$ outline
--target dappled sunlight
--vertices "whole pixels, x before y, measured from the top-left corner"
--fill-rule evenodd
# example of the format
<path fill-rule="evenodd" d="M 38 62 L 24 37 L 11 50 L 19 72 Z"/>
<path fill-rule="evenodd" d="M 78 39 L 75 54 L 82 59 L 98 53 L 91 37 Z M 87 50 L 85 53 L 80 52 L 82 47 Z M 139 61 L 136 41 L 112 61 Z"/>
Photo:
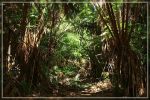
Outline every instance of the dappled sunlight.
<path fill-rule="evenodd" d="M 147 92 L 147 58 L 147 3 L 123 3 L 122 0 L 116 0 L 120 3 L 111 2 L 107 3 L 106 0 L 98 0 L 98 2 L 94 2 L 95 0 L 83 3 L 79 3 L 69 1 L 68 3 L 62 1 L 58 3 L 34 3 L 36 2 L 28 3 L 3 3 L 3 34 L 2 62 L 3 76 L 2 84 L 3 88 L 2 93 L 4 97 L 71 97 L 142 97 L 146 96 Z"/>
<path fill-rule="evenodd" d="M 85 95 L 90 93 L 90 97 L 92 94 L 99 93 L 103 93 L 101 92 L 106 91 L 112 89 L 112 85 L 110 81 L 108 80 L 103 80 L 105 81 L 100 81 L 96 83 L 93 83 L 92 86 L 89 87 L 84 90 L 83 90 L 81 95 Z"/>

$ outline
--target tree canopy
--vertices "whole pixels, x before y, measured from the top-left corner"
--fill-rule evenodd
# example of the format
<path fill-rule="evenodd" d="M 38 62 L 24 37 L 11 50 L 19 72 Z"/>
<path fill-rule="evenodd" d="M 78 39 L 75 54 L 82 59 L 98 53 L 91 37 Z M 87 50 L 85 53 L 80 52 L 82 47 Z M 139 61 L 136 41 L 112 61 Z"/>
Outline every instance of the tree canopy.
<path fill-rule="evenodd" d="M 147 85 L 148 82 L 147 71 L 149 61 L 147 60 L 149 52 L 148 51 L 148 18 L 147 4 L 146 2 L 140 3 L 135 0 L 129 3 L 129 0 L 118 0 L 114 2 L 114 0 L 109 1 L 105 0 L 100 0 L 99 2 L 86 0 L 82 1 L 60 0 L 59 1 L 53 0 L 34 0 L 36 1 L 27 3 L 23 2 L 17 3 L 3 2 L 3 28 L 2 32 L 3 42 L 3 61 L 2 65 L 3 73 L 3 96 L 6 97 L 69 97 L 122 97 L 126 96 L 129 97 L 146 97 L 148 88 Z"/>

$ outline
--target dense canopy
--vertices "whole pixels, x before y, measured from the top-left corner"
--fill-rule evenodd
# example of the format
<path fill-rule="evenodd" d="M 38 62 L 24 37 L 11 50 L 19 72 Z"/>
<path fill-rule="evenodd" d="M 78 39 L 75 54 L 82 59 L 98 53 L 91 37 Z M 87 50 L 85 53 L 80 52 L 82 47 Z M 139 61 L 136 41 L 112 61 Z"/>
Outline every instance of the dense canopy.
<path fill-rule="evenodd" d="M 86 2 L 74 2 L 63 0 L 47 2 L 49 0 L 35 0 L 36 2 L 21 3 L 13 2 L 15 3 L 3 2 L 3 30 L 2 34 L 3 38 L 3 64 L 1 61 L 3 72 L 3 85 L 2 85 L 4 97 L 143 97 L 147 96 L 147 81 L 148 52 L 147 48 L 148 38 L 148 24 L 147 2 L 139 3 L 135 0 L 129 3 L 128 0 L 118 0 L 115 2 L 107 2 L 107 0 L 100 0 L 97 2 L 94 0 Z"/>

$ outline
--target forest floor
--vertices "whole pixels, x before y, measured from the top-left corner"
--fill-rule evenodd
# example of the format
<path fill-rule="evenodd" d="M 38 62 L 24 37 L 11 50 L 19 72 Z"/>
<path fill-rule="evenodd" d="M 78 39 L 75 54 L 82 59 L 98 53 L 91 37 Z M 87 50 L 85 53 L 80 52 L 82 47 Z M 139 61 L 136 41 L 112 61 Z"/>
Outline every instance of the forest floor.
<path fill-rule="evenodd" d="M 69 86 L 69 85 L 67 86 L 61 85 L 54 89 L 53 88 L 53 92 L 52 96 L 55 97 L 111 97 L 113 96 L 112 91 L 112 85 L 110 81 L 109 80 L 105 80 L 103 81 L 95 82 L 87 83 L 90 85 L 86 86 L 85 83 L 87 82 L 81 83 L 85 85 L 84 86 L 86 87 L 82 88 L 75 86 Z"/>

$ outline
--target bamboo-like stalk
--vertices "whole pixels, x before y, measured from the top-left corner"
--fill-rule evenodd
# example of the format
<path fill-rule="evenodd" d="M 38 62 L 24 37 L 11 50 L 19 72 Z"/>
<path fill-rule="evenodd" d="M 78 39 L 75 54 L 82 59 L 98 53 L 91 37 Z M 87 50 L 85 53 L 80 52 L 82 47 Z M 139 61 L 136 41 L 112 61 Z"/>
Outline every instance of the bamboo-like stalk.
<path fill-rule="evenodd" d="M 116 58 L 114 57 L 113 58 L 115 62 L 115 67 L 114 65 L 115 73 L 118 75 L 115 77 L 119 78 L 115 81 L 117 82 L 116 86 L 120 85 L 119 84 L 123 85 L 125 83 L 121 82 L 124 75 L 127 77 L 127 86 L 124 86 L 124 88 L 128 87 L 128 89 L 126 89 L 130 92 L 126 94 L 129 96 L 136 96 L 136 92 L 138 89 L 137 85 L 135 84 L 137 81 L 136 76 L 137 78 L 137 74 L 135 73 L 139 64 L 139 63 L 136 62 L 138 61 L 137 56 L 134 55 L 134 50 L 133 52 L 129 44 L 130 40 L 128 40 L 129 34 L 130 36 L 135 26 L 135 22 L 136 21 L 132 22 L 132 26 L 130 31 L 128 34 L 128 25 L 129 21 L 130 21 L 128 17 L 129 17 L 130 5 L 128 3 L 124 4 L 123 4 L 121 20 L 122 20 L 122 27 L 120 27 L 120 31 L 122 32 L 119 32 L 119 21 L 116 21 L 117 15 L 115 18 L 114 10 L 113 12 L 112 5 L 110 4 L 105 3 L 107 4 L 105 5 L 107 9 L 106 10 L 109 17 L 109 20 L 110 30 L 112 30 L 112 34 L 114 35 L 114 39 L 115 47 L 113 47 L 110 49 L 117 48 L 115 54 L 113 56 L 116 56 Z M 134 16 L 138 16 L 138 13 L 139 9 L 137 5 L 136 7 L 136 11 Z M 127 61 L 123 63 L 123 59 L 124 60 L 126 59 Z M 138 68 L 139 73 L 141 73 L 141 72 Z M 102 21 L 105 21 L 104 17 Z M 118 22 L 118 26 L 117 28 L 117 24 Z M 108 45 L 113 45 L 111 44 L 110 44 Z M 129 94 L 131 93 L 132 95 Z M 127 64 L 124 64 L 125 63 Z M 140 83 L 141 85 L 141 82 Z"/>
<path fill-rule="evenodd" d="M 117 11 L 116 16 L 116 20 L 118 28 L 118 34 L 122 33 L 121 32 L 120 19 L 120 11 Z M 116 4 L 116 8 L 117 10 L 117 6 Z"/>
<path fill-rule="evenodd" d="M 113 38 L 114 38 L 114 36 L 111 30 L 111 29 L 108 25 L 105 19 L 104 20 L 105 15 L 103 9 L 101 9 L 101 11 L 98 9 L 97 9 L 99 12 L 100 17 L 106 26 L 110 33 Z M 99 7 L 100 9 L 100 6 Z"/>
<path fill-rule="evenodd" d="M 116 22 L 114 14 L 111 3 L 106 3 L 106 5 L 108 13 L 110 20 L 111 27 L 113 31 L 113 33 L 115 37 L 116 41 L 115 39 L 116 44 L 120 43 L 121 42 L 119 38 L 119 35 L 117 29 Z"/>
<path fill-rule="evenodd" d="M 113 20 L 112 20 L 114 25 L 114 29 L 115 33 L 113 34 L 117 34 L 117 35 L 119 39 L 118 31 L 117 24 L 114 12 L 112 6 L 112 5 L 113 4 L 109 3 L 111 14 L 111 16 Z"/>
<path fill-rule="evenodd" d="M 21 25 L 22 25 L 20 29 L 20 32 L 22 36 L 23 37 L 24 37 L 26 29 L 27 24 L 27 20 L 28 12 L 30 7 L 29 4 L 24 4 L 23 9 L 23 18 L 21 20 Z M 22 38 L 22 39 L 23 39 L 24 38 Z"/>
<path fill-rule="evenodd" d="M 128 19 L 129 15 L 129 3 L 126 3 L 126 15 L 125 22 L 126 20 L 125 25 L 125 31 L 124 32 L 126 35 L 126 37 L 123 37 L 126 38 L 124 40 L 126 41 L 124 42 L 130 42 L 126 40 L 126 39 L 127 36 L 128 38 L 128 29 L 129 17 Z"/>
<path fill-rule="evenodd" d="M 124 26 L 125 14 L 125 4 L 123 3 L 122 16 L 122 31 L 121 36 L 125 35 L 124 34 Z"/>
<path fill-rule="evenodd" d="M 130 41 L 132 32 L 133 32 L 136 22 L 137 21 L 135 21 L 138 16 L 140 13 L 139 14 L 140 7 L 139 9 L 139 4 L 137 4 L 134 15 L 133 14 L 132 24 L 131 28 L 128 34 L 128 41 Z"/>

